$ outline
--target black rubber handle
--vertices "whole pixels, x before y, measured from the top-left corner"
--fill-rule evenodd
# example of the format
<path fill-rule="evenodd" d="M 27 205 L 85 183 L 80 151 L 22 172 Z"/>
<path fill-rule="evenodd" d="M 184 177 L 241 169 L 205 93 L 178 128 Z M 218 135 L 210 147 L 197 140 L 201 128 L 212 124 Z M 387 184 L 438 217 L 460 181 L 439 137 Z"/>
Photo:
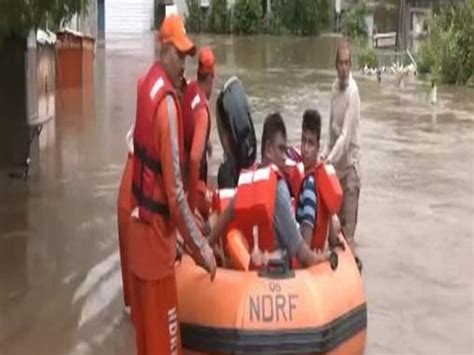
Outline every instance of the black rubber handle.
<path fill-rule="evenodd" d="M 363 265 L 362 261 L 358 258 L 360 257 L 355 256 L 355 261 L 359 270 L 360 273 L 362 273 Z"/>
<path fill-rule="evenodd" d="M 258 275 L 261 277 L 265 277 L 273 279 L 284 279 L 291 278 L 295 276 L 294 271 L 290 269 L 288 264 L 285 259 L 270 259 L 265 267 L 258 271 Z"/>
<path fill-rule="evenodd" d="M 288 270 L 285 260 L 281 259 L 270 259 L 266 267 L 268 272 L 277 275 L 281 275 L 283 274 Z"/>
<path fill-rule="evenodd" d="M 331 252 L 329 259 L 331 268 L 334 272 L 337 268 L 338 264 L 338 256 L 336 252 L 332 251 Z"/>

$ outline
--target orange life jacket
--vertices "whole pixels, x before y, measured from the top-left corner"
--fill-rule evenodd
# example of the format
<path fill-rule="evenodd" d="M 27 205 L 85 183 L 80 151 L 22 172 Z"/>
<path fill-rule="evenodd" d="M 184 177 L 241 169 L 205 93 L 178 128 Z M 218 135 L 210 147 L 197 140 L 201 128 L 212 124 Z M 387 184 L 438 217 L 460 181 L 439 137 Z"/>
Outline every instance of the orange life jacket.
<path fill-rule="evenodd" d="M 291 193 L 292 197 L 296 197 L 305 176 L 304 170 L 304 166 L 302 162 L 297 162 L 287 158 L 286 165 L 285 175 L 289 188 L 291 189 Z"/>
<path fill-rule="evenodd" d="M 185 90 L 182 103 L 183 120 L 184 146 L 186 151 L 187 159 L 190 156 L 195 128 L 195 112 L 202 107 L 206 109 L 209 121 L 206 138 L 206 142 L 209 140 L 211 128 L 210 111 L 207 99 L 205 93 L 201 90 L 197 81 L 195 80 L 188 84 Z M 207 158 L 207 152 L 205 148 L 201 161 L 199 176 L 200 180 L 207 182 L 207 173 L 208 169 Z"/>
<path fill-rule="evenodd" d="M 311 244 L 311 249 L 323 250 L 326 242 L 329 230 L 330 222 L 332 215 L 339 212 L 342 202 L 342 189 L 333 166 L 325 164 L 320 164 L 306 174 L 305 178 L 310 175 L 314 175 L 315 179 L 317 202 L 317 209 L 316 224 L 313 233 Z M 299 203 L 302 186 L 301 183 L 296 201 L 297 205 Z"/>
<path fill-rule="evenodd" d="M 253 249 L 254 245 L 253 235 L 252 231 L 254 226 L 258 226 L 258 246 L 261 251 L 273 252 L 276 248 L 274 226 L 274 219 L 277 185 L 278 181 L 284 177 L 275 166 L 271 165 L 270 166 L 241 171 L 239 178 L 236 195 L 235 214 L 234 223 L 239 229 L 243 231 L 250 249 Z"/>
<path fill-rule="evenodd" d="M 132 182 L 132 188 L 139 210 L 139 219 L 145 222 L 150 222 L 152 214 L 155 213 L 168 217 L 169 215 L 169 209 L 166 202 L 158 201 L 153 197 L 158 195 L 155 190 L 159 188 L 157 182 L 162 174 L 162 167 L 160 162 L 159 155 L 155 148 L 153 130 L 156 111 L 160 103 L 165 99 L 167 95 L 171 95 L 177 103 L 179 102 L 176 92 L 171 83 L 168 79 L 160 63 L 156 62 L 150 69 L 143 80 L 137 98 L 137 105 L 134 138 L 133 173 Z M 182 127 L 177 127 L 180 137 L 179 142 L 183 142 L 182 135 Z M 183 162 L 183 148 L 180 146 L 180 158 Z M 179 122 L 181 117 L 181 112 L 177 112 Z"/>

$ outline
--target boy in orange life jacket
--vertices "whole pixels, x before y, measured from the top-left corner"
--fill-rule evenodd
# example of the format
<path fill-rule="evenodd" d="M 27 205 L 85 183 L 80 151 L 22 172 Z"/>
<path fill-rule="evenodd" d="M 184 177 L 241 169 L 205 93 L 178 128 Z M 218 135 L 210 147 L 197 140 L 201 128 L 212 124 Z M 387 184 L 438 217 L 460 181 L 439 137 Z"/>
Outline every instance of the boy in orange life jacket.
<path fill-rule="evenodd" d="M 279 179 L 277 185 L 274 220 L 273 219 L 276 240 L 279 247 L 285 249 L 289 258 L 296 257 L 299 263 L 305 266 L 311 266 L 328 260 L 330 254 L 328 251 L 319 253 L 312 251 L 304 241 L 299 231 L 295 217 L 291 207 L 291 198 L 287 183 L 284 179 Z M 285 165 L 287 146 L 287 141 L 286 128 L 282 117 L 278 112 L 270 115 L 266 118 L 264 123 L 261 143 L 262 159 L 262 166 L 273 164 L 279 167 Z"/>
<path fill-rule="evenodd" d="M 214 81 L 215 61 L 212 50 L 208 47 L 203 47 L 200 51 L 197 75 L 197 79 L 189 83 L 184 92 L 184 96 L 182 102 L 183 116 L 184 144 L 188 160 L 189 174 L 188 199 L 191 210 L 194 211 L 196 207 L 200 215 L 207 221 L 209 216 L 210 204 L 206 199 L 207 189 L 207 153 L 211 127 L 211 118 L 208 100 L 211 95 Z"/>
<path fill-rule="evenodd" d="M 311 247 L 316 228 L 324 228 L 327 230 L 328 223 L 331 221 L 330 233 L 329 233 L 331 245 L 338 242 L 337 233 L 339 222 L 337 216 L 329 216 L 327 213 L 324 219 L 330 219 L 323 222 L 318 216 L 319 209 L 324 207 L 317 191 L 318 183 L 316 179 L 315 173 L 310 173 L 321 163 L 318 159 L 320 145 L 321 123 L 320 113 L 316 110 L 309 109 L 304 112 L 302 124 L 301 149 L 302 157 L 306 175 L 302 183 L 297 199 L 296 218 L 300 226 L 300 231 L 307 245 Z M 321 226 L 316 224 L 321 222 Z"/>

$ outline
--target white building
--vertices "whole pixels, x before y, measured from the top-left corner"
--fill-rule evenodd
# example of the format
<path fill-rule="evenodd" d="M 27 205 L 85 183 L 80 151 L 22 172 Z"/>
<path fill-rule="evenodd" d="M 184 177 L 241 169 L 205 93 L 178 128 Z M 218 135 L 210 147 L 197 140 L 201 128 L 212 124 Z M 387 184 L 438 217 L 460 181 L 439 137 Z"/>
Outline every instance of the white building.
<path fill-rule="evenodd" d="M 137 34 L 152 30 L 154 18 L 154 0 L 104 0 L 104 15 L 105 38 L 112 38 L 117 36 Z"/>

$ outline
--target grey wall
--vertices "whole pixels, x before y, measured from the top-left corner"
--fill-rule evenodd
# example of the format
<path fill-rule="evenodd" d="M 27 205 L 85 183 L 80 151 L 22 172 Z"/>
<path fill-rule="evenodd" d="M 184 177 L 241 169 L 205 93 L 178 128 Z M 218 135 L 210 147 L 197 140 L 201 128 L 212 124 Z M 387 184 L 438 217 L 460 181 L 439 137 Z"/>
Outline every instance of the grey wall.
<path fill-rule="evenodd" d="M 0 170 L 18 165 L 25 161 L 27 157 L 28 145 L 28 130 L 26 116 L 25 67 L 25 59 L 26 41 L 17 39 L 9 39 L 4 42 L 0 49 L 0 153 Z"/>

